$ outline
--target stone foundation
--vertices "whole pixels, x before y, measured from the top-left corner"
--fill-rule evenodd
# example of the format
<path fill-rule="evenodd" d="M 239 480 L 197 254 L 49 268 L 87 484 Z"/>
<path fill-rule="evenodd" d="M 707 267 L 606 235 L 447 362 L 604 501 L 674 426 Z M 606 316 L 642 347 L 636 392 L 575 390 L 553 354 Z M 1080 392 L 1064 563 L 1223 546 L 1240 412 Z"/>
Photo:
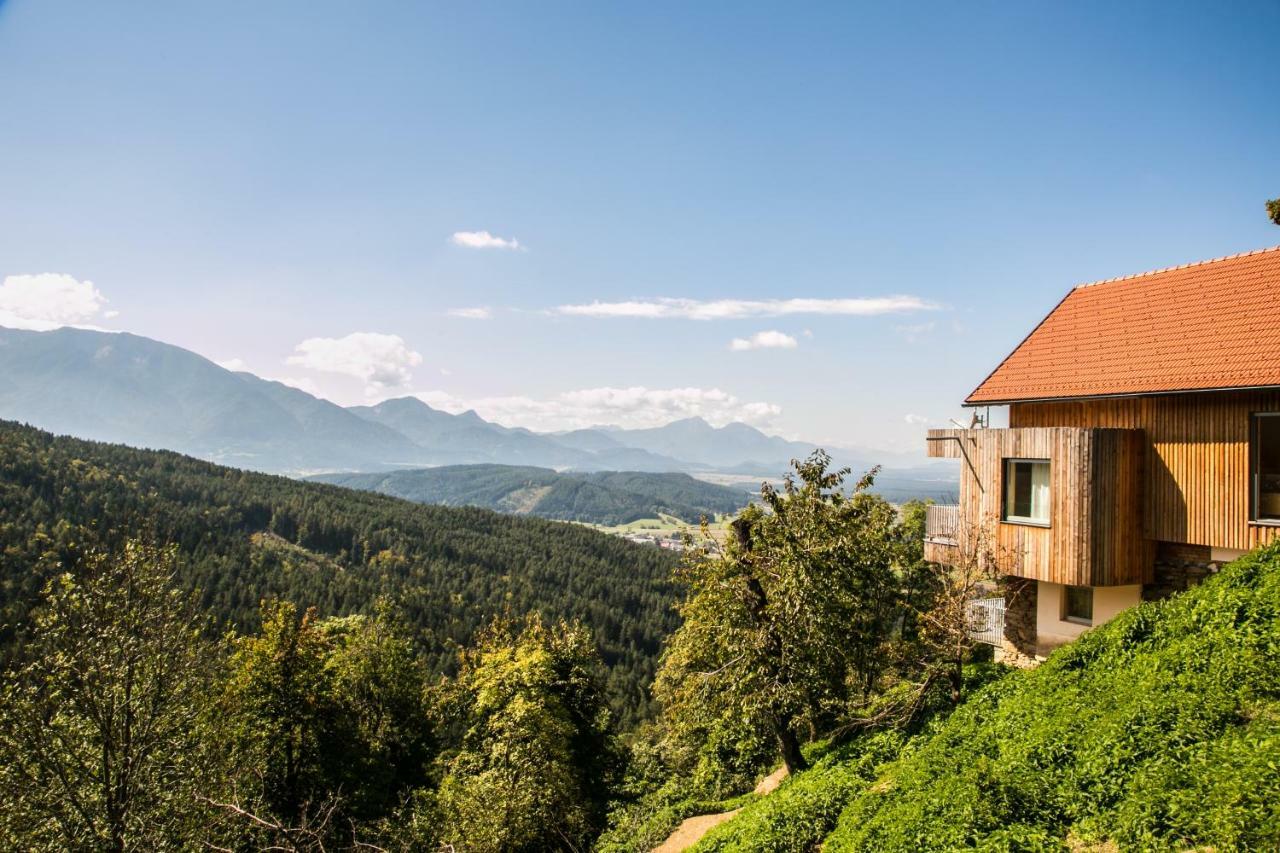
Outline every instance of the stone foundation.
<path fill-rule="evenodd" d="M 1220 564 L 1212 559 L 1212 553 L 1210 547 L 1159 542 L 1157 548 L 1152 582 L 1143 586 L 1143 599 L 1149 601 L 1161 600 L 1197 585 L 1210 575 L 1218 571 Z"/>
<path fill-rule="evenodd" d="M 1036 665 L 1037 627 L 1037 581 L 1007 575 L 1002 582 L 1005 602 L 1004 627 L 1004 641 L 1000 650 L 999 661 L 1016 666 L 1027 667 Z"/>

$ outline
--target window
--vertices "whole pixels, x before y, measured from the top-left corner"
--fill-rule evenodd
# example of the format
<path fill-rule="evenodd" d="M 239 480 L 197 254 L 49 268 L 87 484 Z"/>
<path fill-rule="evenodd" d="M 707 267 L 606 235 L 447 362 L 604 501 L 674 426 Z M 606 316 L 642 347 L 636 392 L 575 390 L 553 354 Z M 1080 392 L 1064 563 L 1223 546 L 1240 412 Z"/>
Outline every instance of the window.
<path fill-rule="evenodd" d="M 1066 586 L 1064 591 L 1063 602 L 1063 619 L 1070 622 L 1087 625 L 1092 625 L 1093 609 L 1093 591 L 1092 587 Z"/>
<path fill-rule="evenodd" d="M 1252 458 L 1254 520 L 1280 523 L 1280 413 L 1255 414 L 1254 420 Z"/>
<path fill-rule="evenodd" d="M 1007 521 L 1045 525 L 1049 524 L 1049 498 L 1050 466 L 1047 460 L 1006 459 L 1004 473 L 1005 481 L 1003 518 Z"/>

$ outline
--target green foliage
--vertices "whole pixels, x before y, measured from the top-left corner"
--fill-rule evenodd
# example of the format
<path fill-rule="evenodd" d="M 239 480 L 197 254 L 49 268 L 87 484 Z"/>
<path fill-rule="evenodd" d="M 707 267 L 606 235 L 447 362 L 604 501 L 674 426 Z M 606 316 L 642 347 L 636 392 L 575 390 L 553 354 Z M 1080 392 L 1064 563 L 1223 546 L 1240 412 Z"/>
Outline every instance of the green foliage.
<path fill-rule="evenodd" d="M 1280 708 L 1280 545 L 1243 557 L 1199 587 L 1168 601 L 1134 608 L 1056 652 L 1037 670 L 1016 674 L 975 694 L 935 730 L 916 739 L 875 784 L 862 790 L 846 807 L 837 829 L 825 842 L 825 850 L 946 850 L 972 846 L 988 849 L 1064 849 L 1067 843 L 1116 843 L 1123 849 L 1270 849 L 1280 843 L 1280 772 L 1275 758 Z"/>
<path fill-rule="evenodd" d="M 5 849 L 93 849 L 130 850 L 177 849 L 214 821 L 197 799 L 198 793 L 218 783 L 226 769 L 219 753 L 211 747 L 213 662 L 188 597 L 169 588 L 176 553 L 131 543 L 119 555 L 89 554 L 75 570 L 51 579 L 19 663 L 5 675 L 0 692 L 0 845 Z"/>
<path fill-rule="evenodd" d="M 468 652 L 444 708 L 460 721 L 465 729 L 458 752 L 450 759 L 436 799 L 442 844 L 475 851 L 584 850 L 602 827 L 605 804 L 617 776 L 619 756 L 613 743 L 610 716 L 596 674 L 595 652 L 588 633 L 580 626 L 561 623 L 550 628 L 532 618 L 518 632 L 509 623 L 497 624 L 480 636 L 476 648 Z"/>
<path fill-rule="evenodd" d="M 296 826 L 318 807 L 334 808 L 344 818 L 366 820 L 389 816 L 409 791 L 425 782 L 431 742 L 424 696 L 425 676 L 422 665 L 385 602 L 373 617 L 357 616 L 319 621 L 312 610 L 300 615 L 290 602 L 264 603 L 261 635 L 238 638 L 227 672 L 223 710 L 231 731 L 228 745 L 248 777 L 257 784 L 251 802 L 289 826 Z"/>
<path fill-rule="evenodd" d="M 688 781 L 675 776 L 664 786 L 645 798 L 611 814 L 609 831 L 602 835 L 593 849 L 599 853 L 647 853 L 657 847 L 686 819 L 697 815 L 719 813 L 740 808 L 756 799 L 756 795 L 749 793 L 725 799 L 710 799 L 690 792 Z"/>
<path fill-rule="evenodd" d="M 708 483 L 682 473 L 608 472 L 561 472 L 539 467 L 479 464 L 450 466 L 384 473 L 319 475 L 313 479 L 348 487 L 373 491 L 423 503 L 479 507 L 546 518 L 614 526 L 666 514 L 696 525 L 701 518 L 736 512 L 748 503 L 747 491 Z"/>
<path fill-rule="evenodd" d="M 1273 223 L 1280 226 L 1280 198 L 1267 201 L 1266 206 L 1268 216 Z"/>
<path fill-rule="evenodd" d="M 787 779 L 772 793 L 747 803 L 739 815 L 709 832 L 695 849 L 702 851 L 790 851 L 806 853 L 817 845 L 833 827 L 846 802 L 858 789 L 873 779 L 877 766 L 895 756 L 906 737 L 899 732 L 891 730 L 866 735 L 826 755 L 808 770 Z"/>
<path fill-rule="evenodd" d="M 855 738 L 824 753 L 811 769 L 787 778 L 773 794 L 746 803 L 739 815 L 709 832 L 697 847 L 697 851 L 809 851 L 818 846 L 835 825 L 847 802 L 877 778 L 881 765 L 895 758 L 913 733 L 952 710 L 949 684 L 935 679 L 922 686 L 901 681 L 867 708 L 865 719 L 870 723 Z M 974 690 L 1008 673 L 1004 666 L 971 665 L 965 668 L 966 692 Z M 885 709 L 900 706 L 909 696 L 916 711 L 906 718 L 890 714 L 884 724 L 875 724 Z"/>
<path fill-rule="evenodd" d="M 842 488 L 844 472 L 828 472 L 828 457 L 820 453 L 796 465 L 796 478 L 788 477 L 781 494 L 767 488 L 763 492 L 768 511 L 754 506 L 742 511 L 732 525 L 737 534 L 723 549 L 692 550 L 681 571 L 691 591 L 679 610 L 685 622 L 668 643 L 654 691 L 664 705 L 663 720 L 675 741 L 694 745 L 683 750 L 690 757 L 675 762 L 678 772 L 696 772 L 692 765 L 708 758 L 707 746 L 753 759 L 762 757 L 765 738 L 775 738 L 788 767 L 804 766 L 797 742 L 801 727 L 817 727 L 841 714 L 850 696 L 867 696 L 882 671 L 897 612 L 898 521 L 893 507 L 865 491 L 872 481 L 869 474 L 846 497 Z"/>
<path fill-rule="evenodd" d="M 256 628 L 262 599 L 277 599 L 316 609 L 319 617 L 368 613 L 380 596 L 393 599 L 401 610 L 431 674 L 452 673 L 457 652 L 490 617 L 506 611 L 580 620 L 588 627 L 609 671 L 607 683 L 613 708 L 625 725 L 650 714 L 648 692 L 662 639 L 678 622 L 671 608 L 676 590 L 669 577 L 674 558 L 658 549 L 638 547 L 582 527 L 477 510 L 422 506 L 379 495 L 224 468 L 178 455 L 56 437 L 31 428 L 0 421 L 0 649 L 11 651 L 43 584 L 91 544 L 117 551 L 128 538 L 141 535 L 178 546 L 178 581 L 184 589 L 200 589 L 200 605 L 222 625 Z"/>

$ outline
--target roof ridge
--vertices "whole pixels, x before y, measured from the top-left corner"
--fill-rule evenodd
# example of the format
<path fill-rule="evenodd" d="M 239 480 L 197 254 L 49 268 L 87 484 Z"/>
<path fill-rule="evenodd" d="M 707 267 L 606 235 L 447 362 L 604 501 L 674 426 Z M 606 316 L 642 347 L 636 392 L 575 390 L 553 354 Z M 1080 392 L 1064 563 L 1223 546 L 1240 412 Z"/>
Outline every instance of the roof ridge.
<path fill-rule="evenodd" d="M 1073 287 L 1072 291 L 1084 288 L 1104 284 L 1130 280 L 1143 277 L 1201 266 L 1280 250 L 1280 245 L 1248 251 L 1205 260 L 1198 261 L 1132 274 L 1078 284 Z"/>

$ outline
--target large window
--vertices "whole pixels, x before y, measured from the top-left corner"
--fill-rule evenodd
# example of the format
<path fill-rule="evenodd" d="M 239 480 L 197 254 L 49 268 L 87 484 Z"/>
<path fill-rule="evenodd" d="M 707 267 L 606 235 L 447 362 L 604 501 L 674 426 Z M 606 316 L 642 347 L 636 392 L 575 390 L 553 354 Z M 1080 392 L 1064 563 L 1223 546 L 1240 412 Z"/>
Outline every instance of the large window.
<path fill-rule="evenodd" d="M 1066 586 L 1064 590 L 1062 614 L 1064 621 L 1087 625 L 1091 625 L 1093 617 L 1093 589 L 1089 587 L 1071 586 Z"/>
<path fill-rule="evenodd" d="M 1253 496 L 1254 518 L 1259 521 L 1280 523 L 1280 413 L 1256 414 L 1253 433 L 1254 443 L 1252 450 Z"/>
<path fill-rule="evenodd" d="M 1004 520 L 1020 523 L 1048 525 L 1050 518 L 1050 489 L 1050 466 L 1048 460 L 1006 459 L 1004 463 Z"/>

